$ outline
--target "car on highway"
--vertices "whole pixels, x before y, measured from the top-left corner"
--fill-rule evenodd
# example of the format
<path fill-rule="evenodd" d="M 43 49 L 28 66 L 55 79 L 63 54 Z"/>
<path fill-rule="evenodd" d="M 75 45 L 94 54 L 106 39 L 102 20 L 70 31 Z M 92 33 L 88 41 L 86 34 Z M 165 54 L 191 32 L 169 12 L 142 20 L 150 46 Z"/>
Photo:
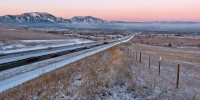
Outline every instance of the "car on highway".
<path fill-rule="evenodd" d="M 39 59 L 38 57 L 31 57 L 26 59 L 28 61 L 33 61 Z"/>
<path fill-rule="evenodd" d="M 91 48 L 87 46 L 82 49 L 89 49 Z"/>
<path fill-rule="evenodd" d="M 105 43 L 104 41 L 104 44 L 108 44 L 107 40 Z"/>
<path fill-rule="evenodd" d="M 90 47 L 86 47 L 86 49 L 90 49 Z"/>
<path fill-rule="evenodd" d="M 56 57 L 60 55 L 57 53 L 53 53 L 49 55 L 52 57 Z"/>
<path fill-rule="evenodd" d="M 48 47 L 45 49 L 50 50 L 48 49 L 53 49 L 53 47 Z"/>

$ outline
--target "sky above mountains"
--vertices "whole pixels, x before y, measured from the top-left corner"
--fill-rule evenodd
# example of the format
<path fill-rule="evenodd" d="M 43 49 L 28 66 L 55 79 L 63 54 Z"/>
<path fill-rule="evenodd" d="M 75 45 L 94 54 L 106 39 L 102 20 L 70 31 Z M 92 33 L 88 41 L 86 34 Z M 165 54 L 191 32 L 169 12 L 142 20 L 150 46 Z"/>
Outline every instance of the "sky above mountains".
<path fill-rule="evenodd" d="M 200 5 L 200 0 L 1 0 L 0 3 L 0 16 L 6 15 L 8 14 L 12 15 L 21 14 L 27 12 L 47 12 L 54 15 L 58 17 L 69 18 L 73 17 L 74 16 L 86 16 L 88 15 L 111 21 L 112 20 L 134 21 L 189 21 L 196 21 L 200 22 L 200 8 L 199 3 Z"/>

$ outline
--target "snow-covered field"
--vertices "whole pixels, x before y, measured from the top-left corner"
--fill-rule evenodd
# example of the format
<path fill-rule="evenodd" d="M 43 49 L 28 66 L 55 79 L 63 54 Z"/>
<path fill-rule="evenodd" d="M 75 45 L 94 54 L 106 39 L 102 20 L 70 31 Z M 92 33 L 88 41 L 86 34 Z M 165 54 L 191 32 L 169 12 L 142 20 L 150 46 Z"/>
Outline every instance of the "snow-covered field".
<path fill-rule="evenodd" d="M 198 49 L 175 48 L 165 47 L 152 46 L 140 44 L 132 44 L 131 46 L 127 47 L 126 54 L 128 49 L 129 49 L 135 53 L 133 57 L 133 55 L 128 55 L 132 61 L 133 69 L 132 69 L 134 74 L 140 82 L 139 85 L 142 85 L 142 87 L 146 87 L 141 90 L 141 91 L 145 91 L 148 93 L 143 93 L 144 97 L 144 98 L 149 99 L 147 98 L 161 99 L 161 100 L 169 98 L 174 99 L 182 100 L 186 100 L 193 99 L 198 100 L 200 96 L 200 78 L 199 80 L 200 74 L 199 75 L 200 69 L 200 53 Z M 177 69 L 178 64 L 180 64 L 180 76 L 178 89 L 176 89 Z M 161 64 L 160 75 L 158 74 L 159 72 L 159 58 L 162 57 Z M 140 58 L 139 52 L 142 52 L 142 63 L 139 63 L 139 56 Z M 149 54 L 150 56 L 150 71 L 149 68 Z M 137 62 L 136 59 L 136 52 L 137 54 Z"/>
<path fill-rule="evenodd" d="M 32 50 L 42 49 L 50 47 L 56 47 L 65 46 L 84 43 L 94 42 L 90 40 L 76 39 L 69 39 L 71 40 L 67 39 L 69 40 L 0 40 L 0 51 L 1 55 L 3 52 L 3 54 L 8 53 L 20 52 Z"/>

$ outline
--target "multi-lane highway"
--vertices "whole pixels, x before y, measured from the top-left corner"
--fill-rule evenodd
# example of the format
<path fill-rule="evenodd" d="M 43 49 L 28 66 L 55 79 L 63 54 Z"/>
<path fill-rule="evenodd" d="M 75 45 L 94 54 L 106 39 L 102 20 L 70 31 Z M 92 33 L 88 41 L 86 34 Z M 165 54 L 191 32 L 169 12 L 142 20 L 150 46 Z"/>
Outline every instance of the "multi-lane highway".
<path fill-rule="evenodd" d="M 48 55 L 44 55 L 35 57 L 30 57 L 33 59 L 28 58 L 15 61 L 6 63 L 0 64 L 0 71 L 1 71 L 17 67 L 33 63 L 44 60 L 49 59 L 53 57 L 55 57 L 50 54 L 46 54 Z M 87 46 L 89 47 L 84 47 L 70 50 L 53 53 L 57 55 L 55 56 L 60 56 L 72 53 L 83 50 L 94 47 L 96 46 Z"/>
<path fill-rule="evenodd" d="M 0 64 L 5 63 L 7 63 L 19 60 L 28 58 L 36 56 L 40 56 L 49 54 L 59 52 L 71 50 L 75 49 L 89 46 L 94 45 L 101 43 L 104 43 L 102 42 L 93 42 L 91 43 L 87 43 L 80 45 L 78 45 L 65 46 L 59 47 L 50 48 L 35 50 L 23 52 L 12 53 L 10 54 L 1 55 L 0 58 Z"/>
<path fill-rule="evenodd" d="M 66 46 L 50 48 L 35 50 L 23 52 L 14 53 L 2 55 L 0 57 L 0 71 L 2 71 L 13 68 L 29 64 L 44 60 L 51 59 L 52 57 L 65 55 L 68 54 L 83 50 L 90 48 L 91 48 L 103 45 L 109 44 L 115 42 L 121 42 L 118 40 L 114 40 L 110 41 L 105 41 L 88 43 L 76 45 Z M 123 40 L 129 38 L 127 37 L 125 38 L 121 39 Z"/>

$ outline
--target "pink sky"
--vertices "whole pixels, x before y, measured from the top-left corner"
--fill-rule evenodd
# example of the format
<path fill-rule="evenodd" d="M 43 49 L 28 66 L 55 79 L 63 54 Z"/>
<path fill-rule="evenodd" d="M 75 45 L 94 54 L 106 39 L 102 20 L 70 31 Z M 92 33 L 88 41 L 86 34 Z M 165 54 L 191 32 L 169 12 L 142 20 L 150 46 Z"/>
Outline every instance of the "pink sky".
<path fill-rule="evenodd" d="M 0 16 L 6 15 L 9 14 L 13 15 L 20 14 L 27 12 L 47 12 L 54 15 L 58 17 L 69 18 L 73 17 L 74 16 L 86 16 L 88 15 L 107 20 L 115 20 L 136 21 L 179 21 L 183 20 L 190 21 L 200 21 L 200 0 L 1 0 L 0 3 Z"/>

